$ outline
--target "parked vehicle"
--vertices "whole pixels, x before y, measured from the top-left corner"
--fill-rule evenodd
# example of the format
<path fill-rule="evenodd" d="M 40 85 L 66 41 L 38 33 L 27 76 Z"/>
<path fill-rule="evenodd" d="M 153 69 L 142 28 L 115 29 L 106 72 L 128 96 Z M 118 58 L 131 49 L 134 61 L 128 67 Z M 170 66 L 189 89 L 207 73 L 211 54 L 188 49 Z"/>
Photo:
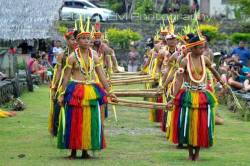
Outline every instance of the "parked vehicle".
<path fill-rule="evenodd" d="M 97 5 L 92 3 L 87 0 L 65 0 L 64 3 L 59 12 L 60 18 L 62 20 L 74 20 L 79 18 L 79 15 L 82 15 L 83 19 L 85 19 L 90 16 L 91 20 L 98 20 L 103 21 L 114 20 L 116 17 L 116 13 L 111 10 L 97 6 Z"/>

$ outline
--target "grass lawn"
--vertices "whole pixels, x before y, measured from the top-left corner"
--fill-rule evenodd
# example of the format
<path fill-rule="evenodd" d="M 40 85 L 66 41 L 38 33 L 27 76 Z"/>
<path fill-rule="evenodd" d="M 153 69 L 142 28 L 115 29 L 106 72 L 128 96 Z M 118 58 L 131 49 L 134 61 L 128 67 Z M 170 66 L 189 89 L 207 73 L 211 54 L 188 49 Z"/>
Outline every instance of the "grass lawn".
<path fill-rule="evenodd" d="M 201 160 L 197 162 L 192 162 L 187 160 L 187 150 L 177 150 L 174 145 L 166 141 L 165 134 L 160 131 L 159 124 L 149 122 L 149 113 L 147 110 L 122 107 L 117 107 L 118 122 L 116 122 L 112 111 L 105 123 L 106 125 L 105 130 L 108 148 L 95 154 L 96 159 L 86 160 L 67 160 L 63 158 L 70 153 L 66 150 L 65 151 L 56 149 L 56 140 L 52 139 L 48 134 L 47 127 L 49 104 L 49 95 L 47 87 L 41 87 L 33 93 L 26 93 L 21 97 L 27 106 L 26 110 L 18 113 L 16 117 L 0 119 L 0 166 L 74 166 L 80 165 L 89 166 L 145 166 L 180 166 L 184 165 L 213 166 L 245 166 L 250 165 L 250 122 L 244 122 L 239 119 L 236 114 L 231 113 L 223 107 L 219 107 L 220 113 L 225 119 L 225 125 L 221 126 L 216 126 L 216 141 L 215 146 L 209 149 L 205 149 L 201 151 Z"/>

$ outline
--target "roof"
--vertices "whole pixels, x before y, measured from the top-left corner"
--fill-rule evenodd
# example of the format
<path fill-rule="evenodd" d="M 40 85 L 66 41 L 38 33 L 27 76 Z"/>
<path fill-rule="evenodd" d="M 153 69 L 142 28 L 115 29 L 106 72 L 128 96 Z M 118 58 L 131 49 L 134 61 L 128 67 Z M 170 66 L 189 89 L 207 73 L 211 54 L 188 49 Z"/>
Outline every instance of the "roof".
<path fill-rule="evenodd" d="M 54 36 L 56 32 L 54 27 L 54 23 L 59 17 L 59 8 L 63 5 L 63 0 L 0 0 L 0 39 L 7 40 L 11 40 L 34 39 L 45 39 Z"/>

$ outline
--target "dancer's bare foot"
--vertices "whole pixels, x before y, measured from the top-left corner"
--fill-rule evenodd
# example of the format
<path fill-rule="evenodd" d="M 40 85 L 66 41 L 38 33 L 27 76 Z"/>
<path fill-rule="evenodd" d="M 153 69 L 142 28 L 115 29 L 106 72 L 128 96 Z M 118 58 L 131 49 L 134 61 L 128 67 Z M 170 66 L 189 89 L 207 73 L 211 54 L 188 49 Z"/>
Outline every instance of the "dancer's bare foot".
<path fill-rule="evenodd" d="M 199 154 L 195 154 L 194 156 L 193 154 L 193 161 L 198 161 L 199 159 Z"/>
<path fill-rule="evenodd" d="M 88 152 L 83 150 L 82 153 L 82 154 L 81 158 L 84 159 L 91 159 L 92 158 L 88 153 Z"/>
<path fill-rule="evenodd" d="M 64 158 L 71 160 L 76 159 L 76 150 L 72 150 L 71 153 L 71 155 Z"/>
<path fill-rule="evenodd" d="M 178 149 L 186 149 L 188 148 L 182 145 L 184 144 L 179 144 L 175 147 Z"/>
<path fill-rule="evenodd" d="M 188 159 L 189 161 L 193 161 L 193 156 L 189 156 Z"/>

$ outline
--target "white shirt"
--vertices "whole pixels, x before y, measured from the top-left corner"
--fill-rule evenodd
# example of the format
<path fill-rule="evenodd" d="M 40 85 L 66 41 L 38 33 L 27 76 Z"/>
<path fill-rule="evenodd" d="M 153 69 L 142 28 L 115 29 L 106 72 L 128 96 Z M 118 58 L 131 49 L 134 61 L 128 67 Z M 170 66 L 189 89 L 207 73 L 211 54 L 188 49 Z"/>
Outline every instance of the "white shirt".
<path fill-rule="evenodd" d="M 61 47 L 57 48 L 58 47 L 53 47 L 53 56 L 54 54 L 53 58 L 52 63 L 55 64 L 57 63 L 56 56 L 62 53 L 63 51 L 63 49 Z"/>

